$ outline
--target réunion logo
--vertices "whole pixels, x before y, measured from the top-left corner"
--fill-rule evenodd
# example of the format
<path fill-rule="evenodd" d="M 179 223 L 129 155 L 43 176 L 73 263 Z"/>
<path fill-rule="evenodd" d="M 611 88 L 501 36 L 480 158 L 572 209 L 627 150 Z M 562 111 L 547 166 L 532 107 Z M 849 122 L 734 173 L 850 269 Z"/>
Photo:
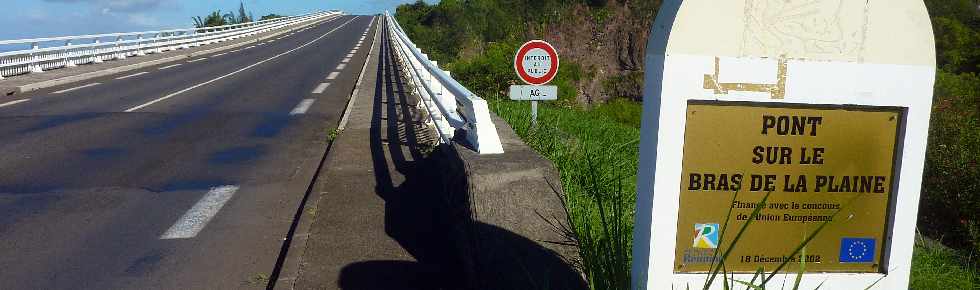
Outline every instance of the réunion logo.
<path fill-rule="evenodd" d="M 695 224 L 695 236 L 693 242 L 693 248 L 710 249 L 716 249 L 718 246 L 718 240 L 719 224 L 715 223 L 708 223 L 702 224 L 698 223 L 700 224 Z"/>

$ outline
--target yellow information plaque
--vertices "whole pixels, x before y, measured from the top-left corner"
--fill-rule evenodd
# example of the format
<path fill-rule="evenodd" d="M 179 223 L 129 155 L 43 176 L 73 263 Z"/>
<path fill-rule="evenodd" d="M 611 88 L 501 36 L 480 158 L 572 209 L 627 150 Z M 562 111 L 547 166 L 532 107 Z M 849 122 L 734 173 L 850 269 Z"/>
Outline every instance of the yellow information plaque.
<path fill-rule="evenodd" d="M 785 261 L 789 262 L 783 271 L 798 272 L 801 259 L 805 259 L 806 272 L 848 272 L 859 273 L 882 272 L 882 248 L 887 244 L 886 235 L 894 173 L 896 138 L 902 113 L 901 109 L 836 106 L 788 106 L 784 104 L 770 104 L 715 102 L 690 102 L 688 106 L 683 156 L 675 262 L 675 273 L 704 273 L 719 262 L 726 249 L 733 249 L 725 263 L 727 271 L 752 273 L 761 268 L 771 271 Z M 829 222 L 805 248 L 806 256 L 790 254 L 824 222 Z M 751 223 L 733 248 L 732 242 L 739 231 L 751 219 Z M 758 215 L 751 216 L 757 205 L 762 207 Z M 768 202 L 760 203 L 770 191 Z"/>

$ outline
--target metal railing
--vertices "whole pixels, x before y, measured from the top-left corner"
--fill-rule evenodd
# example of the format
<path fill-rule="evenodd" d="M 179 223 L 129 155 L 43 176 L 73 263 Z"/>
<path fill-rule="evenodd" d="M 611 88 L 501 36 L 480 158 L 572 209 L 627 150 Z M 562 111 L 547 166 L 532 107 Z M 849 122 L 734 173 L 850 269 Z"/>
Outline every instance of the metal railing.
<path fill-rule="evenodd" d="M 5 77 L 28 73 L 38 73 L 52 69 L 72 67 L 77 65 L 95 63 L 182 49 L 232 40 L 278 29 L 342 14 L 338 11 L 327 11 L 239 24 L 210 27 L 119 33 L 10 40 L 0 40 L 0 46 L 8 46 L 22 45 L 29 48 L 4 52 L 0 52 L 0 81 Z M 47 47 L 43 44 L 54 44 Z"/>
<path fill-rule="evenodd" d="M 421 98 L 420 109 L 425 109 L 429 117 L 428 122 L 437 129 L 441 142 L 446 143 L 452 142 L 456 129 L 464 130 L 466 139 L 475 150 L 481 154 L 501 154 L 503 150 L 496 128 L 491 119 L 487 101 L 479 97 L 453 79 L 450 72 L 439 68 L 436 61 L 429 60 L 427 55 L 421 52 L 417 46 L 409 39 L 395 19 L 387 11 L 385 15 L 390 41 L 402 66 L 402 74 L 411 82 L 416 94 Z"/>

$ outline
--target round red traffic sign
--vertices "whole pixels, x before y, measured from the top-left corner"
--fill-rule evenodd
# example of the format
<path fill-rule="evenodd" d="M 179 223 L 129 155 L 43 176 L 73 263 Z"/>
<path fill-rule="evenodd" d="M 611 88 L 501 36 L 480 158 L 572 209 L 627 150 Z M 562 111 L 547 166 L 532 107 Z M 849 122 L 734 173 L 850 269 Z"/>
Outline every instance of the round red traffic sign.
<path fill-rule="evenodd" d="M 554 47 L 545 41 L 539 40 L 533 40 L 525 43 L 519 48 L 514 60 L 514 68 L 520 78 L 526 83 L 532 85 L 543 85 L 548 83 L 556 76 L 559 65 L 559 61 L 557 53 Z"/>

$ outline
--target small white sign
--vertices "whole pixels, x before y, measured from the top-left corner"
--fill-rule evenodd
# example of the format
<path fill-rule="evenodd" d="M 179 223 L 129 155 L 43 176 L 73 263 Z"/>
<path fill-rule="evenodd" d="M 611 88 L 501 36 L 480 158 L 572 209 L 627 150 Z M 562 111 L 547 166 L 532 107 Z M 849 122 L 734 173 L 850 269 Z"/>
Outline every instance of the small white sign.
<path fill-rule="evenodd" d="M 558 94 L 557 86 L 545 86 L 523 85 L 512 85 L 510 88 L 510 100 L 534 101 L 557 100 Z"/>

